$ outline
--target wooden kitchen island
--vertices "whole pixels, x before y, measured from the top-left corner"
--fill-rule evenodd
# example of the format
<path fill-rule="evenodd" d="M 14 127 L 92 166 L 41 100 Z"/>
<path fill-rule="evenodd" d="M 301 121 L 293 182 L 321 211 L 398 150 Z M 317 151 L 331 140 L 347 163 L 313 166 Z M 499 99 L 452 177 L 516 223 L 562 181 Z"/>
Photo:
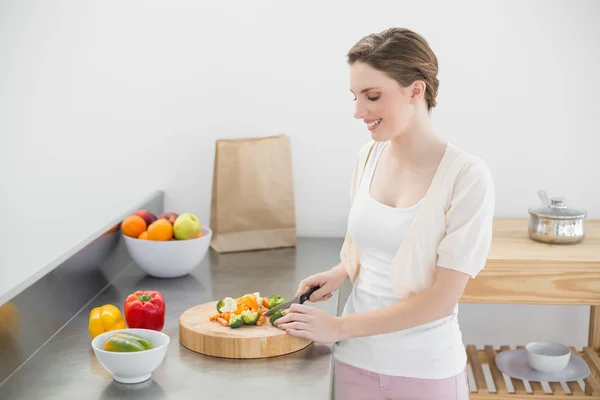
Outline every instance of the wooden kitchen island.
<path fill-rule="evenodd" d="M 577 382 L 566 382 L 564 387 L 559 383 L 551 383 L 548 388 L 552 393 L 545 391 L 540 382 L 528 382 L 532 391 L 526 390 L 526 383 L 520 380 L 510 379 L 514 389 L 509 391 L 503 376 L 493 361 L 498 351 L 509 350 L 508 345 L 495 350 L 491 345 L 479 350 L 473 345 L 467 345 L 468 361 L 472 369 L 476 387 L 472 388 L 471 399 L 533 399 L 538 398 L 571 399 L 578 396 L 590 399 L 600 399 L 600 220 L 588 220 L 585 239 L 577 244 L 567 245 L 551 245 L 530 240 L 527 233 L 528 219 L 495 219 L 494 224 L 494 237 L 485 269 L 473 280 L 468 285 L 460 302 L 467 303 L 538 304 L 553 305 L 591 305 L 588 345 L 579 351 L 572 347 L 572 352 L 579 354 L 589 365 L 592 374 L 583 381 L 583 387 Z M 488 388 L 482 366 L 488 363 L 495 388 Z"/>

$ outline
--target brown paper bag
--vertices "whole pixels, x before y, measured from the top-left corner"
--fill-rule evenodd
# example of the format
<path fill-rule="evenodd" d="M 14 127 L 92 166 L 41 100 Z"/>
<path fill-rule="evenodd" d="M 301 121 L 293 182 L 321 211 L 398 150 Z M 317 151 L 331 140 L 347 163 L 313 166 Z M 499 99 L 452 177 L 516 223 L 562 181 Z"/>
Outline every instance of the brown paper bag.
<path fill-rule="evenodd" d="M 213 234 L 210 247 L 219 252 L 229 252 L 283 247 L 292 247 L 296 245 L 296 225 L 290 141 L 286 134 L 266 137 L 243 139 L 217 140 L 214 166 L 210 223 Z"/>

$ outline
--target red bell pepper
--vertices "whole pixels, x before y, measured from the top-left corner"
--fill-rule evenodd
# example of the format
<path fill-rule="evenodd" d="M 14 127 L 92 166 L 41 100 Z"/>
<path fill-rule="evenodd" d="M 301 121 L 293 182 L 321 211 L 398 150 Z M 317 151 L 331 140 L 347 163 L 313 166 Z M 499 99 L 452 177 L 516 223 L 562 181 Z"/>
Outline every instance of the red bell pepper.
<path fill-rule="evenodd" d="M 124 316 L 129 328 L 139 328 L 160 331 L 164 328 L 166 305 L 164 299 L 161 293 L 157 291 L 137 291 L 127 297 L 124 304 Z"/>

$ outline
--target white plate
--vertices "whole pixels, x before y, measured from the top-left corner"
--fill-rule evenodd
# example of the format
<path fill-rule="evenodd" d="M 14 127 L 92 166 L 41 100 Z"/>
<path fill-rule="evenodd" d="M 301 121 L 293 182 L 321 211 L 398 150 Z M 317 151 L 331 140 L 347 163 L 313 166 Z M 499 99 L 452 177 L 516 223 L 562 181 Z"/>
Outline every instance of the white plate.
<path fill-rule="evenodd" d="M 574 381 L 586 378 L 590 373 L 587 363 L 580 357 L 572 353 L 569 362 L 563 370 L 553 373 L 547 373 L 538 371 L 530 367 L 528 360 L 526 350 L 521 350 L 509 350 L 500 352 L 495 359 L 498 369 L 505 374 L 510 377 L 523 380 L 534 381 L 561 382 Z"/>

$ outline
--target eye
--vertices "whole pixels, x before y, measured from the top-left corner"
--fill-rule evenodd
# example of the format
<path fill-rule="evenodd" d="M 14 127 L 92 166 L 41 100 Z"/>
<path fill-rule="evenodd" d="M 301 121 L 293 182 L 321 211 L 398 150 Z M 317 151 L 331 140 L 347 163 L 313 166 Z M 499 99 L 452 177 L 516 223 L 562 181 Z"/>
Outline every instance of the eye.
<path fill-rule="evenodd" d="M 367 96 L 367 98 L 371 101 L 375 101 L 379 99 L 380 97 L 380 95 L 376 95 L 378 96 Z"/>

